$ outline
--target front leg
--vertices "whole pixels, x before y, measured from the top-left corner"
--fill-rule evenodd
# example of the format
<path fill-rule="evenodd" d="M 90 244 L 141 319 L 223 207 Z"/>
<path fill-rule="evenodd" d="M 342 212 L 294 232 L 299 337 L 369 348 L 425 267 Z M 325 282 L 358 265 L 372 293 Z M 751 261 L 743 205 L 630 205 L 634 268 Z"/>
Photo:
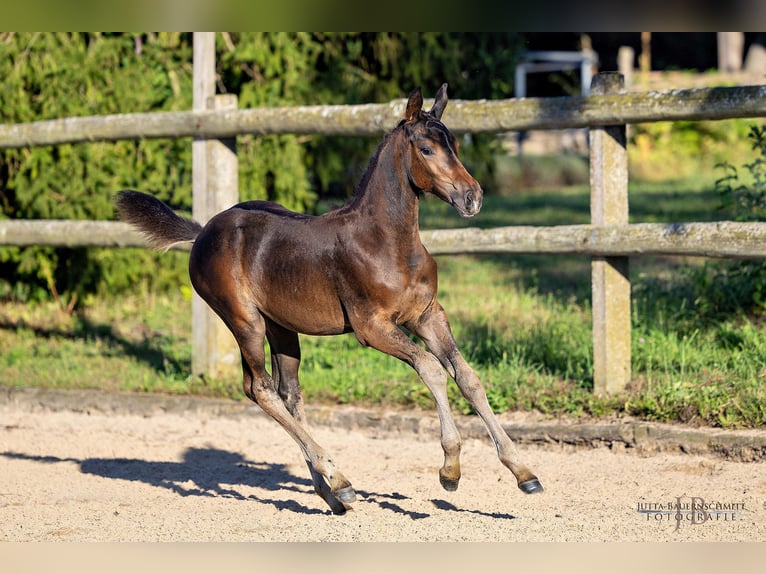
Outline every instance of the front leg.
<path fill-rule="evenodd" d="M 542 492 L 543 488 L 537 477 L 521 461 L 516 447 L 497 419 L 489 404 L 485 391 L 477 375 L 463 357 L 458 348 L 451 330 L 445 311 L 436 300 L 416 324 L 409 326 L 426 344 L 431 351 L 455 380 L 462 394 L 482 419 L 495 446 L 500 460 L 516 477 L 519 488 L 526 493 Z"/>
<path fill-rule="evenodd" d="M 403 361 L 411 366 L 415 370 L 431 392 L 435 402 L 441 429 L 441 443 L 444 454 L 444 462 L 439 472 L 440 483 L 445 490 L 452 491 L 457 490 L 461 474 L 460 463 L 461 439 L 450 409 L 446 387 L 447 377 L 441 364 L 434 356 L 412 341 L 393 323 L 385 319 L 368 318 L 364 324 L 356 328 L 357 338 L 365 344 Z"/>

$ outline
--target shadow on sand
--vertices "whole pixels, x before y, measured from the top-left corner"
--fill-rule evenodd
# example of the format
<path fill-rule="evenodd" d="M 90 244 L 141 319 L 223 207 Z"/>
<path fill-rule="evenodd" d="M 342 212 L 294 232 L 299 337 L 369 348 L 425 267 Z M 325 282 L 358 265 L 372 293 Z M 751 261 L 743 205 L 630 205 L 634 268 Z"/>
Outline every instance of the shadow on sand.
<path fill-rule="evenodd" d="M 68 462 L 77 464 L 83 473 L 110 479 L 144 483 L 154 487 L 167 489 L 183 497 L 194 496 L 231 498 L 274 506 L 277 510 L 286 510 L 302 514 L 330 514 L 329 510 L 322 507 L 324 503 L 317 497 L 317 508 L 311 508 L 292 500 L 241 494 L 241 487 L 251 487 L 273 492 L 288 491 L 303 493 L 314 493 L 311 480 L 294 475 L 282 464 L 249 461 L 239 453 L 210 447 L 206 448 L 187 448 L 180 462 L 158 461 L 124 458 L 88 458 L 82 459 L 32 455 L 16 452 L 2 452 L 0 455 L 9 459 L 26 460 L 47 464 Z M 399 493 L 380 493 L 357 490 L 357 495 L 366 502 L 376 504 L 382 509 L 406 516 L 413 520 L 428 518 L 431 514 L 407 510 L 399 504 L 411 499 L 407 496 Z M 509 519 L 512 515 L 460 509 L 445 501 L 432 499 L 434 506 L 440 510 L 475 513 L 493 517 Z"/>

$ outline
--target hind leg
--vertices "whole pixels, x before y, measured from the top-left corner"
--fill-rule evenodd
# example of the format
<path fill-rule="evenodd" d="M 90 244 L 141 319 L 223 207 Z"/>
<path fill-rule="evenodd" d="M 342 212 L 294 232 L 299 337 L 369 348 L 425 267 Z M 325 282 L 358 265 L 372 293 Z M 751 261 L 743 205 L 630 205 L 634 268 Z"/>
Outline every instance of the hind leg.
<path fill-rule="evenodd" d="M 195 290 L 223 320 L 234 336 L 239 346 L 242 359 L 244 393 L 288 432 L 299 446 L 312 474 L 312 478 L 319 491 L 334 513 L 344 513 L 347 505 L 355 500 L 355 493 L 350 483 L 336 466 L 332 458 L 312 437 L 299 419 L 304 419 L 299 399 L 290 410 L 280 395 L 278 386 L 297 389 L 297 368 L 299 359 L 296 335 L 271 325 L 273 339 L 277 344 L 277 361 L 276 376 L 284 380 L 284 384 L 276 382 L 265 369 L 265 345 L 267 333 L 266 319 L 261 313 L 243 281 L 243 269 L 236 266 L 242 253 L 225 253 L 216 242 L 215 231 L 198 237 L 191 254 L 189 268 L 191 281 Z M 321 486 L 319 479 L 327 481 L 327 487 Z M 287 342 L 280 346 L 283 338 Z"/>
<path fill-rule="evenodd" d="M 286 329 L 266 318 L 266 333 L 271 348 L 272 374 L 279 395 L 290 414 L 305 428 L 307 424 L 303 399 L 298 377 L 298 373 L 300 362 L 300 345 L 297 333 Z M 306 461 L 316 493 L 327 502 L 335 514 L 345 512 L 346 506 L 336 498 L 326 480 L 315 468 L 309 457 Z M 347 503 L 350 497 L 346 492 Z"/>
<path fill-rule="evenodd" d="M 298 373 L 301 359 L 301 354 L 298 334 L 282 327 L 265 317 L 266 334 L 271 350 L 272 374 L 278 393 L 291 415 L 302 424 L 306 426 L 306 419 L 303 399 L 298 377 Z"/>
<path fill-rule="evenodd" d="M 265 369 L 265 352 L 264 347 L 266 326 L 264 318 L 256 311 L 246 319 L 237 316 L 230 322 L 232 331 L 240 347 L 243 363 L 243 389 L 247 397 L 258 404 L 261 409 L 279 423 L 298 444 L 310 469 L 315 485 L 323 478 L 329 485 L 329 489 L 320 486 L 319 493 L 335 514 L 343 514 L 346 510 L 346 506 L 355 500 L 355 493 L 350 483 L 336 466 L 329 454 L 315 441 L 304 427 L 290 412 L 280 396 L 275 382 Z M 283 375 L 289 373 L 289 369 L 284 369 Z"/>

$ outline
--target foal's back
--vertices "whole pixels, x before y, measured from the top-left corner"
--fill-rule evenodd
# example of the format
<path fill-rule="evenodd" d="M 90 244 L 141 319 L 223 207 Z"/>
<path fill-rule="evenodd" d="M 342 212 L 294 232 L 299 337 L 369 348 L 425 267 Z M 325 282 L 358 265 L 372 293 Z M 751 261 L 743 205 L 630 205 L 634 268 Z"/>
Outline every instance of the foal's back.
<path fill-rule="evenodd" d="M 263 201 L 253 201 L 236 205 L 211 219 L 195 241 L 190 257 L 190 276 L 195 289 L 218 313 L 233 313 L 247 321 L 256 309 L 287 329 L 313 335 L 340 334 L 350 330 L 338 293 L 338 277 L 333 262 L 337 259 L 336 236 L 342 227 L 328 224 L 334 217 L 305 215 L 296 213 L 276 204 Z"/>

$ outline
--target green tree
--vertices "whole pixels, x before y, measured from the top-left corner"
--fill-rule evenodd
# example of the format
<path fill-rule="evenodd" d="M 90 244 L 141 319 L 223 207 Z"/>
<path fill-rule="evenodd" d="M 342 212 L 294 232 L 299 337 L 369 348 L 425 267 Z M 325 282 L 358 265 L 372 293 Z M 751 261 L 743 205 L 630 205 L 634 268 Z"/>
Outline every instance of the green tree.
<path fill-rule="evenodd" d="M 283 33 L 217 33 L 217 92 L 236 93 L 240 107 L 381 102 L 403 97 L 416 85 L 432 96 L 443 81 L 450 84 L 450 97 L 463 99 L 509 97 L 520 40 L 514 33 Z M 190 109 L 191 105 L 191 34 L 171 33 L 0 33 L 0 122 L 15 123 L 75 116 Z M 93 143 L 0 150 L 0 217 L 24 219 L 108 219 L 113 217 L 112 195 L 119 189 L 132 188 L 151 192 L 178 210 L 191 210 L 191 153 L 188 139 Z M 289 135 L 238 138 L 241 199 L 271 199 L 297 210 L 315 211 L 319 196 L 333 195 L 345 198 L 352 193 L 379 138 L 351 138 Z M 141 282 L 150 288 L 164 288 L 185 281 L 185 255 L 157 256 L 144 250 L 65 249 L 33 248 L 0 248 L 0 295 L 32 299 L 53 295 L 71 303 L 93 292 L 118 292 Z M 491 193 L 492 137 L 476 135 L 460 148 L 466 163 Z"/>
<path fill-rule="evenodd" d="M 325 103 L 354 104 L 372 102 L 383 102 L 405 97 L 414 87 L 421 87 L 426 97 L 432 97 L 443 82 L 448 82 L 450 97 L 459 99 L 506 98 L 512 96 L 514 71 L 522 46 L 520 35 L 515 33 L 376 32 L 372 33 L 344 33 L 318 34 L 314 37 L 323 44 L 316 66 L 319 79 L 315 86 L 315 96 Z M 322 194 L 350 196 L 366 165 L 368 156 L 378 141 L 373 138 L 315 137 L 307 145 L 308 156 L 317 189 Z M 484 134 L 475 134 L 466 138 L 461 150 L 464 162 L 489 192 L 493 189 L 493 156 L 496 151 L 494 136 Z"/>
<path fill-rule="evenodd" d="M 86 115 L 188 109 L 191 104 L 191 53 L 189 36 L 179 34 L 7 33 L 0 36 L 0 122 L 13 123 Z M 147 189 L 178 208 L 189 208 L 190 146 L 182 140 L 156 140 L 50 146 L 0 150 L 0 217 L 23 219 L 109 219 L 113 217 L 112 196 L 119 189 L 129 187 Z M 139 277 L 150 285 L 161 285 L 181 275 L 180 257 L 160 268 L 153 254 L 144 251 L 130 256 L 117 250 L 32 248 L 0 248 L 0 294 L 32 299 L 48 295 L 66 297 L 70 303 L 92 291 L 129 288 Z M 171 269 L 159 275 L 146 269 Z"/>
<path fill-rule="evenodd" d="M 238 94 L 240 107 L 384 102 L 404 97 L 415 87 L 421 87 L 426 96 L 432 95 L 443 82 L 449 82 L 451 97 L 466 99 L 509 97 L 512 93 L 512 80 L 521 45 L 520 35 L 513 33 L 431 33 L 350 32 L 346 33 L 255 33 L 221 34 L 218 39 L 220 90 Z M 239 151 L 244 165 L 240 174 L 243 196 L 277 200 L 292 208 L 311 210 L 318 196 L 349 197 L 352 193 L 379 138 L 270 136 L 261 138 L 239 137 Z M 473 136 L 463 149 L 466 163 L 491 192 L 492 186 L 492 156 L 495 151 L 493 136 L 479 134 Z"/>

